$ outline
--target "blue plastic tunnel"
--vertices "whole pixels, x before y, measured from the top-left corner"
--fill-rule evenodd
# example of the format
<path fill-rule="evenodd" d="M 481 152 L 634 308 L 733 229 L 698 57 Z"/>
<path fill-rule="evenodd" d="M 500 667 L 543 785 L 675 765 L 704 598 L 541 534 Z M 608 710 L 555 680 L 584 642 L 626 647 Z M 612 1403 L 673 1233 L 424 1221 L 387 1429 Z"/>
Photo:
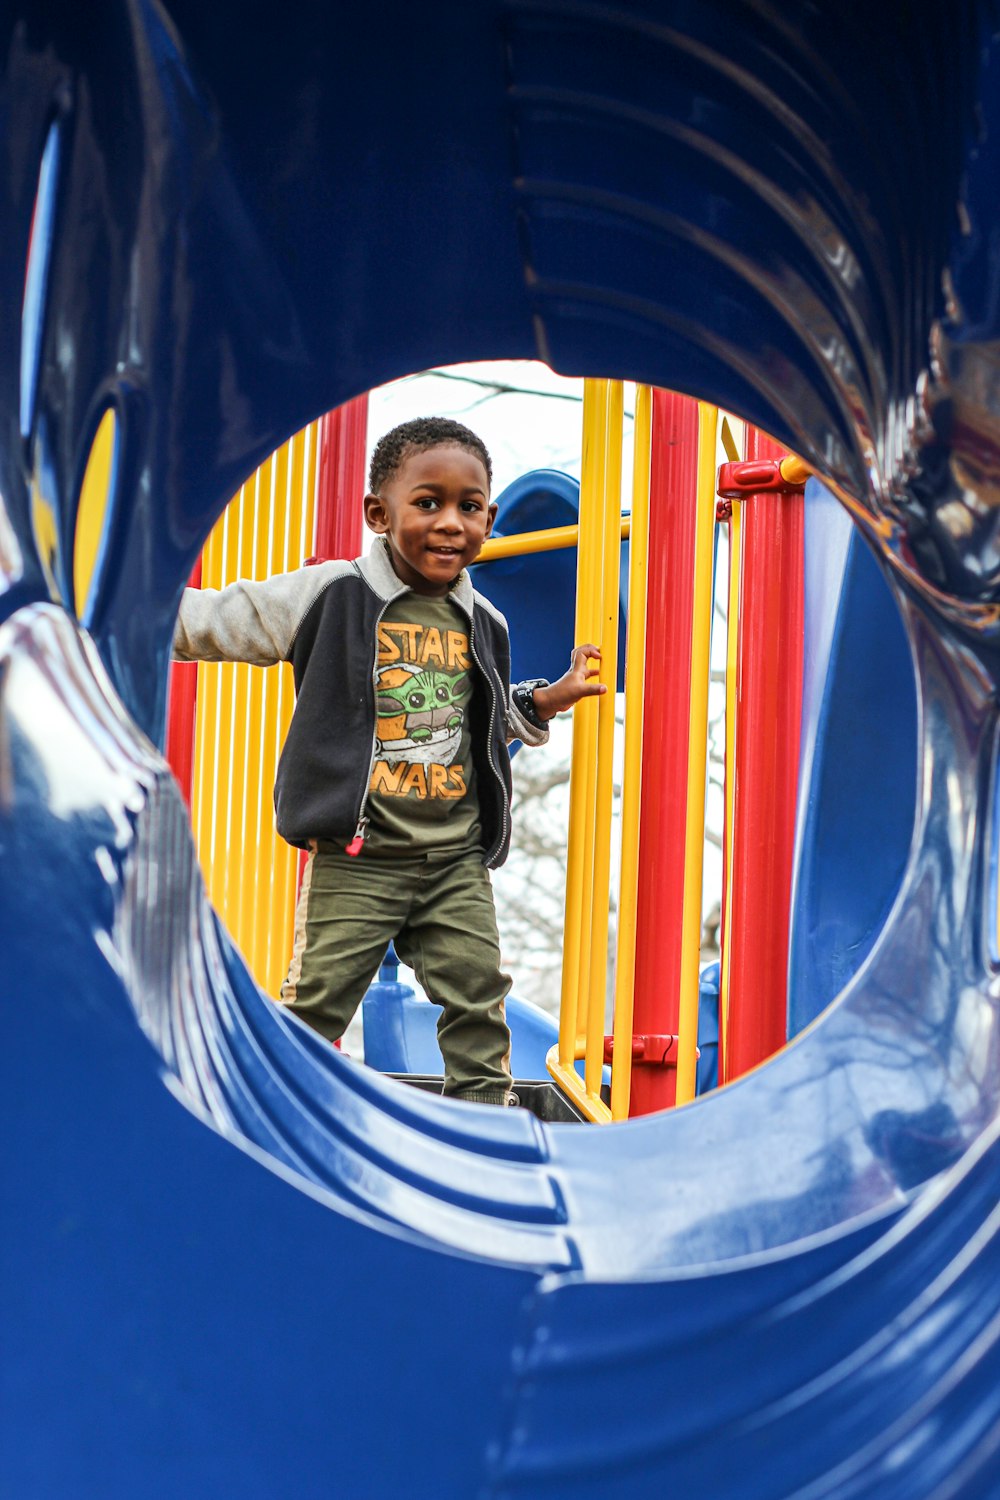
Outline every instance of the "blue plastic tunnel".
<path fill-rule="evenodd" d="M 994 807 L 999 561 L 997 542 L 996 10 L 990 0 L 887 0 L 882 4 L 533 0 L 346 8 L 174 0 L 14 0 L 0 14 L 0 1009 L 3 1396 L 0 1402 L 0 1492 L 19 1497 L 593 1497 L 962 1497 L 1000 1494 L 1000 1272 Z M 228 495 L 282 439 L 341 400 L 415 369 L 485 357 L 542 358 L 558 370 L 645 380 L 716 401 L 804 455 L 858 527 L 836 606 L 817 628 L 792 971 L 796 1042 L 748 1078 L 670 1115 L 594 1131 L 426 1098 L 338 1057 L 261 996 L 206 901 L 183 803 L 160 755 L 168 648 L 181 587 Z M 114 407 L 119 453 L 85 631 L 77 615 L 72 568 L 80 481 L 98 420 Z M 879 717 L 844 727 L 849 682 Z"/>

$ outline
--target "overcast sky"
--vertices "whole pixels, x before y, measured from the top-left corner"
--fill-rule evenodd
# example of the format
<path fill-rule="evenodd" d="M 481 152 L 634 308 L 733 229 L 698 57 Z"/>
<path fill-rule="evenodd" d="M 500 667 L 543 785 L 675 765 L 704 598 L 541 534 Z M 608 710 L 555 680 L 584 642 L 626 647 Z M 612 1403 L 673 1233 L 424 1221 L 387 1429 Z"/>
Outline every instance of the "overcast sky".
<path fill-rule="evenodd" d="M 400 422 L 423 416 L 447 416 L 462 421 L 482 438 L 491 455 L 494 473 L 494 499 L 515 479 L 536 468 L 550 467 L 580 478 L 583 380 L 558 376 L 541 364 L 525 360 L 470 364 L 407 377 L 371 392 L 369 403 L 369 453 L 380 436 Z M 634 387 L 626 386 L 625 473 L 631 473 L 631 436 Z M 491 385 L 518 388 L 514 391 L 490 389 Z"/>

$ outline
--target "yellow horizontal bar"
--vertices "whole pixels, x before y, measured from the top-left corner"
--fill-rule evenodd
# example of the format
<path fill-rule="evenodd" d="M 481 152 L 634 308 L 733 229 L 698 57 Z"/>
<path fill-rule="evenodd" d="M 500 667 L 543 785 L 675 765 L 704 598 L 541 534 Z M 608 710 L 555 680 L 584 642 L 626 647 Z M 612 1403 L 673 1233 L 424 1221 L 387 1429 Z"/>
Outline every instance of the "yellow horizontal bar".
<path fill-rule="evenodd" d="M 805 483 L 812 475 L 814 470 L 795 454 L 789 454 L 779 462 L 779 469 L 782 479 L 787 483 L 796 485 Z"/>
<path fill-rule="evenodd" d="M 558 1046 L 552 1046 L 546 1057 L 546 1065 L 550 1074 L 566 1095 L 570 1097 L 577 1106 L 592 1123 L 605 1124 L 613 1122 L 611 1112 L 601 1098 L 596 1098 L 587 1092 L 585 1084 L 574 1068 L 565 1066 L 560 1063 L 558 1055 Z"/>
<path fill-rule="evenodd" d="M 485 562 L 514 556 L 525 555 L 569 548 L 577 546 L 579 529 L 577 525 L 567 526 L 487 539 L 476 561 Z M 631 515 L 622 515 L 620 525 L 620 533 L 623 540 L 629 538 L 631 526 Z"/>

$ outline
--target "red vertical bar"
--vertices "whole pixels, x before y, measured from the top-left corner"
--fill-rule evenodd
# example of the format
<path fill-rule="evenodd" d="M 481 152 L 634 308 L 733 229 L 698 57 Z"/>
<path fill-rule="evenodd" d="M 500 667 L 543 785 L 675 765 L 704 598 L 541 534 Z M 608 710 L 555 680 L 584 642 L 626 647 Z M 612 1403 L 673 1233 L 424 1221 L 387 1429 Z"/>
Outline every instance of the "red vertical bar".
<path fill-rule="evenodd" d="M 646 654 L 633 1033 L 675 1035 L 678 1031 L 686 829 L 698 445 L 698 408 L 695 400 L 657 389 L 653 392 L 652 441 Z M 634 1062 L 629 1116 L 642 1115 L 671 1106 L 676 1100 L 676 1058 L 667 1066 Z"/>
<path fill-rule="evenodd" d="M 804 626 L 804 515 L 802 494 L 768 493 L 750 496 L 742 509 L 742 572 L 738 654 L 736 763 L 735 767 L 730 942 L 728 1043 L 724 1060 L 725 1082 L 739 1076 L 781 1048 L 786 1041 L 788 944 L 799 762 Z M 747 459 L 780 459 L 786 452 L 760 433 L 749 430 Z"/>
<path fill-rule="evenodd" d="M 181 788 L 185 801 L 190 809 L 192 791 L 197 681 L 197 663 L 172 663 L 169 673 L 166 748 L 166 758 Z M 190 577 L 189 586 L 197 588 L 201 583 L 202 565 L 199 557 Z"/>
<path fill-rule="evenodd" d="M 318 559 L 353 559 L 360 554 L 362 540 L 362 500 L 366 490 L 365 465 L 367 449 L 368 396 L 366 392 L 320 418 L 317 492 L 314 551 Z"/>

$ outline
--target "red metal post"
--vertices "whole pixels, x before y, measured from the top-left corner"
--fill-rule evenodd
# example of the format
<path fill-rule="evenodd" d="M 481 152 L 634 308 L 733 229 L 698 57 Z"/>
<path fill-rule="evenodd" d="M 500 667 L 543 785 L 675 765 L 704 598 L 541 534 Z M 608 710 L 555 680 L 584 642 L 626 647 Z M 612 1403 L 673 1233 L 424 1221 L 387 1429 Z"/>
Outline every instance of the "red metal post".
<path fill-rule="evenodd" d="M 367 392 L 328 413 L 320 419 L 314 551 L 317 557 L 323 559 L 354 559 L 361 552 L 363 517 L 361 502 L 366 491 L 365 467 L 367 446 L 368 397 Z"/>
<path fill-rule="evenodd" d="M 192 792 L 197 681 L 197 663 L 172 663 L 169 674 L 166 746 L 166 758 L 179 784 L 186 802 L 190 808 Z M 189 587 L 200 587 L 202 566 L 200 557 L 190 576 Z"/>
<path fill-rule="evenodd" d="M 698 408 L 695 400 L 657 389 L 653 394 L 647 623 L 633 1032 L 636 1037 L 674 1037 L 678 1031 L 686 829 L 698 445 Z M 672 1055 L 635 1058 L 632 1075 L 630 1117 L 673 1106 L 676 1096 L 676 1045 Z"/>
<path fill-rule="evenodd" d="M 725 895 L 731 901 L 728 1034 L 724 1057 L 724 1082 L 740 1076 L 782 1047 L 787 1038 L 787 984 L 788 944 L 799 762 L 804 630 L 803 505 L 801 489 L 788 494 L 769 482 L 742 507 L 742 577 L 738 651 L 736 756 L 733 811 L 732 885 Z M 748 433 L 748 461 L 782 459 L 786 451 L 752 428 Z"/>

